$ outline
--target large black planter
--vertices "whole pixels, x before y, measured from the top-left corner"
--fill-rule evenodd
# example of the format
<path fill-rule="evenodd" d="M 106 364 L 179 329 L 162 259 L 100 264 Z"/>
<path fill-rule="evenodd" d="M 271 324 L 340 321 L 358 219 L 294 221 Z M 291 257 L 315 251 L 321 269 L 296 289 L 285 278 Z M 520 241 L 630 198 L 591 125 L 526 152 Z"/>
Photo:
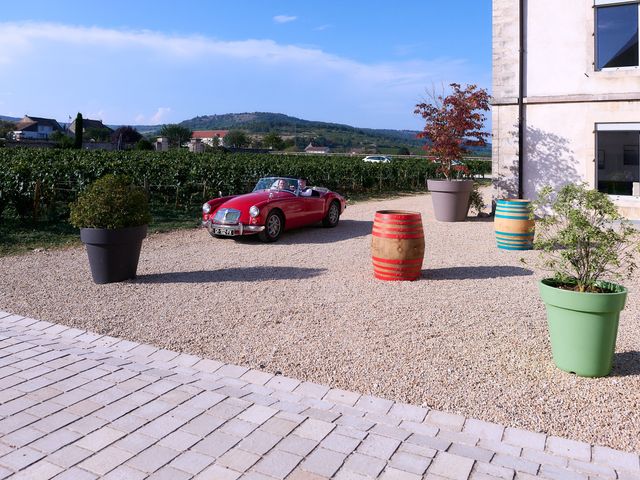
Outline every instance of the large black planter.
<path fill-rule="evenodd" d="M 428 189 L 431 193 L 435 217 L 438 221 L 449 222 L 460 222 L 466 219 L 469 207 L 469 201 L 471 193 L 473 189 L 473 180 L 427 180 Z"/>
<path fill-rule="evenodd" d="M 118 229 L 83 228 L 80 231 L 81 240 L 85 243 L 90 265 L 93 281 L 98 284 L 117 282 L 135 278 L 142 242 L 147 233 L 147 225 Z"/>

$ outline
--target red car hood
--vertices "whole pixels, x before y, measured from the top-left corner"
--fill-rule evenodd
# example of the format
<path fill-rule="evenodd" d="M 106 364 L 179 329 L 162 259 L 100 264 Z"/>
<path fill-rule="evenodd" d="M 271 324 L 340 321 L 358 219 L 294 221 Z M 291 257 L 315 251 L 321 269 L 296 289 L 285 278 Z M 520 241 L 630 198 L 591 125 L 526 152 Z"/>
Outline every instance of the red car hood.
<path fill-rule="evenodd" d="M 233 208 L 242 211 L 248 210 L 251 206 L 260 204 L 269 200 L 270 199 L 291 198 L 293 197 L 291 193 L 281 192 L 260 191 L 236 196 L 223 203 L 217 208 Z"/>

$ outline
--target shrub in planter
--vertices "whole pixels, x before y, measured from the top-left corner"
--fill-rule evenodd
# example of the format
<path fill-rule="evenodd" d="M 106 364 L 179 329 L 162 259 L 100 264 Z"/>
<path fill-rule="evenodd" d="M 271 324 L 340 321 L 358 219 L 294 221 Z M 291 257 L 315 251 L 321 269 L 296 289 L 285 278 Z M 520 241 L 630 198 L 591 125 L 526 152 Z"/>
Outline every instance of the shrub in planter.
<path fill-rule="evenodd" d="M 469 169 L 461 162 L 468 147 L 486 145 L 485 139 L 491 134 L 483 130 L 485 115 L 481 112 L 489 110 L 489 95 L 486 90 L 470 85 L 463 89 L 459 84 L 451 83 L 452 93 L 446 96 L 430 94 L 430 101 L 417 104 L 413 113 L 421 115 L 425 122 L 425 127 L 417 136 L 429 141 L 423 148 L 437 167 L 436 173 L 442 176 L 444 180 L 429 179 L 426 184 L 431 193 L 436 219 L 440 221 L 464 221 L 467 215 L 470 197 L 474 181 L 460 178 L 469 175 Z"/>
<path fill-rule="evenodd" d="M 595 190 L 587 189 L 585 185 L 566 185 L 555 195 L 551 187 L 545 187 L 532 208 L 546 213 L 537 220 L 535 247 L 542 251 L 541 268 L 552 271 L 554 275 L 539 282 L 539 289 L 546 308 L 554 362 L 561 369 L 581 376 L 594 377 L 605 376 L 611 371 L 620 314 L 625 305 L 627 289 L 615 282 L 631 274 L 635 270 L 634 254 L 640 250 L 638 241 L 640 232 L 621 216 L 608 196 Z"/>
<path fill-rule="evenodd" d="M 132 185 L 130 179 L 124 176 L 106 175 L 96 181 L 80 194 L 75 202 L 71 204 L 70 223 L 80 229 L 81 239 L 86 244 L 93 280 L 98 284 L 122 281 L 135 277 L 142 241 L 147 231 L 147 225 L 151 219 L 147 195 L 143 188 Z"/>

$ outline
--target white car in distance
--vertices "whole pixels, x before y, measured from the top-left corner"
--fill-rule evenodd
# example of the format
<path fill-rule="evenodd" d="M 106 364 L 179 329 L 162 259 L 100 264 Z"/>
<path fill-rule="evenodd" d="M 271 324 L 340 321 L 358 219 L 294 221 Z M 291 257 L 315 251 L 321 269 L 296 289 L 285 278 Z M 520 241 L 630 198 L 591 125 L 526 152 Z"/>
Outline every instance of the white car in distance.
<path fill-rule="evenodd" d="M 391 162 L 391 158 L 387 156 L 379 155 L 369 155 L 364 158 L 363 161 L 367 162 L 378 163 L 387 163 Z"/>

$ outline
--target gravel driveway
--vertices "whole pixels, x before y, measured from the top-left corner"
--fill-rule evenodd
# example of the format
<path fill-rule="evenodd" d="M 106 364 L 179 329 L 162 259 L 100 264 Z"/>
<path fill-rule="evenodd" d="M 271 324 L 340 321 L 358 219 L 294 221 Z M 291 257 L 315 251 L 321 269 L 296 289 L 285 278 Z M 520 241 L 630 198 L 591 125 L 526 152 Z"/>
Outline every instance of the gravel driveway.
<path fill-rule="evenodd" d="M 453 412 L 473 417 L 632 451 L 640 451 L 640 278 L 625 282 L 630 292 L 627 308 L 622 313 L 613 375 L 600 379 L 579 378 L 556 369 L 551 360 L 544 307 L 538 297 L 536 281 L 543 274 L 520 263 L 520 257 L 535 258 L 537 253 L 500 251 L 495 247 L 492 222 L 477 218 L 463 223 L 439 223 L 434 220 L 429 196 L 421 195 L 350 205 L 336 229 L 313 227 L 284 234 L 276 244 L 263 244 L 253 239 L 212 239 L 204 229 L 151 235 L 144 243 L 136 281 L 99 286 L 92 283 L 84 250 L 77 248 L 0 258 L 0 309 L 19 314 L 275 372 L 302 379 Z M 404 209 L 422 212 L 427 244 L 422 279 L 415 282 L 384 282 L 373 279 L 370 257 L 371 227 L 375 210 Z"/>

